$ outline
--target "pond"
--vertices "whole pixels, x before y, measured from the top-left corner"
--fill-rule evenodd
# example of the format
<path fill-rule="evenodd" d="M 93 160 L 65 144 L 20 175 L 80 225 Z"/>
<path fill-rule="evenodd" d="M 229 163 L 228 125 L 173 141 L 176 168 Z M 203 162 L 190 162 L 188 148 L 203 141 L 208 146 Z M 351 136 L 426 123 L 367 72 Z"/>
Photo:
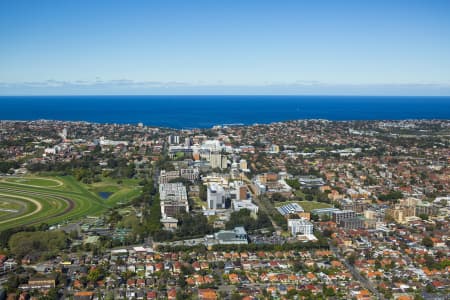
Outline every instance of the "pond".
<path fill-rule="evenodd" d="M 99 196 L 104 199 L 108 199 L 113 193 L 114 192 L 98 192 Z"/>

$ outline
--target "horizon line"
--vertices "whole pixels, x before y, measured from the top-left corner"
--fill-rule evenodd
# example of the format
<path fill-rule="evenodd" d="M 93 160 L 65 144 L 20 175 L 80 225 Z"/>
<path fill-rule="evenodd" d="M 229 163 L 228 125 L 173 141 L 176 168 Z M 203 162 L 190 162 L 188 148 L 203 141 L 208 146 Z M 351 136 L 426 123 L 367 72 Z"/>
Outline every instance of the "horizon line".
<path fill-rule="evenodd" d="M 446 98 L 450 97 L 450 94 L 446 95 L 402 95 L 388 94 L 384 95 L 370 94 L 4 94 L 0 94 L 0 98 L 9 97 L 376 97 L 380 98 L 385 97 L 394 97 L 401 98 L 399 97 L 415 98 L 419 97 Z"/>

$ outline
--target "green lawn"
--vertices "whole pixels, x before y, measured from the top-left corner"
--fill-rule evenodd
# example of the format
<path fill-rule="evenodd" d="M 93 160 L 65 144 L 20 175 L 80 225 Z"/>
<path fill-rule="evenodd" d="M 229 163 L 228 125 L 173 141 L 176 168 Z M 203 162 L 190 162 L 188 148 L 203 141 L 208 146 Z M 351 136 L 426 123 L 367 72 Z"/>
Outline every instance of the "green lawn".
<path fill-rule="evenodd" d="M 12 200 L 15 200 L 10 198 L 0 196 L 0 209 L 5 210 L 5 209 L 14 210 L 20 210 L 23 206 L 22 204 Z"/>
<path fill-rule="evenodd" d="M 87 185 L 88 189 L 97 195 L 101 192 L 106 192 L 113 193 L 106 199 L 102 201 L 109 205 L 113 205 L 119 202 L 127 202 L 132 199 L 140 195 L 142 187 L 138 185 L 139 180 L 133 179 L 125 179 L 121 180 L 119 185 L 118 180 L 109 178 L 103 176 L 102 181 L 94 183 Z"/>
<path fill-rule="evenodd" d="M 27 202 L 30 208 L 27 212 L 8 220 L 0 221 L 0 231 L 8 228 L 25 225 L 30 225 L 42 223 L 54 224 L 65 221 L 73 220 L 92 215 L 98 215 L 114 206 L 119 202 L 126 202 L 140 195 L 141 191 L 141 187 L 137 186 L 137 180 L 124 180 L 121 185 L 114 180 L 107 180 L 91 185 L 86 185 L 79 182 L 71 176 L 57 176 L 48 178 L 37 177 L 11 178 L 6 178 L 9 180 L 0 180 L 0 194 L 9 195 L 16 200 L 20 197 L 24 197 L 32 199 L 38 202 L 42 205 L 42 209 L 36 213 L 30 214 L 29 212 L 31 208 L 36 209 L 36 206 L 31 206 L 32 202 L 22 199 L 23 202 Z M 106 200 L 102 199 L 97 192 L 112 192 L 113 194 Z M 53 182 L 53 186 L 48 184 Z"/>
<path fill-rule="evenodd" d="M 294 193 L 294 195 L 298 197 L 298 198 L 305 199 L 305 194 L 300 190 L 295 190 Z"/>
<path fill-rule="evenodd" d="M 207 203 L 203 201 L 198 197 L 191 197 L 193 204 L 195 208 L 201 208 L 203 206 L 207 207 Z"/>
<path fill-rule="evenodd" d="M 5 178 L 4 180 L 8 182 L 14 183 L 22 185 L 26 185 L 38 187 L 56 187 L 64 185 L 61 181 L 55 178 L 51 178 L 31 177 L 11 177 L 9 178 Z"/>
<path fill-rule="evenodd" d="M 30 212 L 36 209 L 36 205 L 30 202 L 24 201 L 22 199 L 6 196 L 0 195 L 0 221 L 5 220 L 19 216 Z"/>

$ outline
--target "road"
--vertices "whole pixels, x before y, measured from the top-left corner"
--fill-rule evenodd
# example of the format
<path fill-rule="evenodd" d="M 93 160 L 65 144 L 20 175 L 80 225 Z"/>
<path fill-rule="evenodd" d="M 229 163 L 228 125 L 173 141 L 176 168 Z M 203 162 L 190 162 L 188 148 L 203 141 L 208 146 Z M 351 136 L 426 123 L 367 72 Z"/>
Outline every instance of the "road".
<path fill-rule="evenodd" d="M 247 185 L 248 190 L 251 192 L 252 198 L 252 199 L 258 207 L 268 215 L 269 219 L 271 222 L 274 229 L 275 229 L 276 233 L 280 235 L 282 231 L 282 228 L 275 223 L 266 205 L 270 205 L 272 204 L 265 202 L 264 204 L 262 199 L 254 193 L 253 192 L 252 184 L 251 182 L 245 174 L 241 174 L 241 180 L 243 180 Z"/>
<path fill-rule="evenodd" d="M 278 235 L 280 235 L 282 231 L 282 229 L 273 219 L 270 212 L 266 206 L 266 205 L 270 205 L 266 203 L 268 202 L 263 203 L 263 200 L 259 199 L 259 197 L 253 197 L 252 199 L 259 208 L 260 209 L 266 213 L 268 217 L 271 222 L 273 227 Z"/>
<path fill-rule="evenodd" d="M 360 273 L 354 266 L 350 265 L 344 257 L 343 258 L 336 247 L 334 247 L 330 242 L 329 245 L 330 249 L 334 254 L 346 267 L 352 274 L 355 279 L 360 282 L 363 287 L 368 290 L 371 291 L 373 295 L 375 295 L 376 299 L 378 299 L 385 300 L 384 296 L 380 293 L 370 281 L 363 277 Z"/>

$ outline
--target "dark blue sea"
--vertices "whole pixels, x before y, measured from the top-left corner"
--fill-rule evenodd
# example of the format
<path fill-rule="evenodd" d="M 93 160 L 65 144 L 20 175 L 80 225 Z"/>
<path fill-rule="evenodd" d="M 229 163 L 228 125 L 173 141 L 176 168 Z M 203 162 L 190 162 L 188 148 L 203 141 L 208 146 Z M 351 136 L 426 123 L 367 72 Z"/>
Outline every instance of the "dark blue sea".
<path fill-rule="evenodd" d="M 146 125 L 177 128 L 205 128 L 223 124 L 245 124 L 264 123 L 300 119 L 357 120 L 439 119 L 450 119 L 450 97 L 401 97 L 379 96 L 19 96 L 1 96 L 0 101 L 0 120 L 35 120 L 39 119 L 94 122 L 105 123 L 125 123 L 136 124 L 141 122 Z"/>

